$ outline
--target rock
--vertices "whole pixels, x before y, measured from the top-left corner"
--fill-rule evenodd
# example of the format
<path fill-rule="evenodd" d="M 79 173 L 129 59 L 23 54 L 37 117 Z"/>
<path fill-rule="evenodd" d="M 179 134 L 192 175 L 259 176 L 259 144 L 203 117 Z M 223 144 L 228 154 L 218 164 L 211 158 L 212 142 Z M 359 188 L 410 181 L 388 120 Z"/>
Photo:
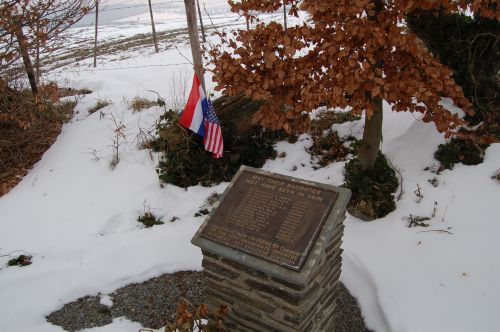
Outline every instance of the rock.
<path fill-rule="evenodd" d="M 235 96 L 223 96 L 217 99 L 212 103 L 221 122 L 232 122 L 235 126 L 237 131 L 240 136 L 244 136 L 248 135 L 256 124 L 253 120 L 253 116 L 260 108 L 264 103 L 260 101 L 254 101 L 242 95 Z"/>
<path fill-rule="evenodd" d="M 260 101 L 254 101 L 242 95 L 235 96 L 223 96 L 213 101 L 213 105 L 216 113 L 221 123 L 223 128 L 227 128 L 231 125 L 234 125 L 236 133 L 240 136 L 246 136 L 251 133 L 254 128 L 253 115 L 258 111 L 262 104 Z M 172 111 L 168 116 L 168 125 L 163 129 L 159 131 L 160 137 L 166 140 L 167 148 L 173 148 L 179 144 L 188 137 L 192 133 L 176 123 L 180 114 Z"/>

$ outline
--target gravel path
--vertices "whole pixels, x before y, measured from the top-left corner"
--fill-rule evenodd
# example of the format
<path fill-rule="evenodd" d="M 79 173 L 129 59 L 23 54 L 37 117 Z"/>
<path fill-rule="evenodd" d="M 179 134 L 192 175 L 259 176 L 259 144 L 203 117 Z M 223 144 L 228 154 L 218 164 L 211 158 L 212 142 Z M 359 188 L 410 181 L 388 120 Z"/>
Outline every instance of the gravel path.
<path fill-rule="evenodd" d="M 68 331 L 77 331 L 82 329 L 110 324 L 113 318 L 124 316 L 130 320 L 138 322 L 143 326 L 157 329 L 174 320 L 176 315 L 176 307 L 182 296 L 194 304 L 203 303 L 203 279 L 202 272 L 180 272 L 173 274 L 166 274 L 139 284 L 131 284 L 117 290 L 109 295 L 113 302 L 111 307 L 101 304 L 101 296 L 87 296 L 65 305 L 59 310 L 46 317 L 50 323 L 60 326 Z M 369 332 L 365 325 L 356 301 L 341 283 L 335 317 L 337 324 L 334 332 Z"/>

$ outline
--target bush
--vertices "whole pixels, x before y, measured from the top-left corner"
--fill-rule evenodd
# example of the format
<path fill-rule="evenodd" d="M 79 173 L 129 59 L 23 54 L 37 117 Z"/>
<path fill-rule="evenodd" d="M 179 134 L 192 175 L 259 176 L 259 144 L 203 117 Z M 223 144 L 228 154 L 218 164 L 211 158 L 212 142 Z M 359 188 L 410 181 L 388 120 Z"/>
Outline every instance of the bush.
<path fill-rule="evenodd" d="M 373 169 L 369 170 L 362 170 L 361 164 L 357 158 L 353 159 L 345 165 L 345 182 L 343 186 L 352 190 L 352 196 L 348 206 L 348 211 L 353 215 L 364 220 L 371 220 L 383 217 L 395 210 L 395 204 L 393 194 L 396 190 L 398 186 L 398 180 L 394 170 L 389 166 L 387 161 L 383 154 L 379 152 Z"/>
<path fill-rule="evenodd" d="M 56 102 L 57 88 L 54 84 L 45 89 L 39 88 L 43 91 L 52 90 L 36 103 L 31 92 L 24 90 L 16 90 L 5 86 L 0 88 L 0 197 L 6 193 L 17 184 L 35 163 L 39 161 L 43 154 L 51 145 L 60 133 L 63 123 L 69 119 L 77 103 L 73 101 Z"/>
<path fill-rule="evenodd" d="M 7 264 L 9 266 L 26 266 L 32 264 L 32 256 L 28 255 L 21 255 L 17 257 L 9 260 Z"/>
<path fill-rule="evenodd" d="M 486 145 L 478 145 L 470 140 L 454 138 L 449 142 L 444 144 L 440 144 L 434 156 L 441 164 L 444 169 L 453 169 L 454 165 L 460 162 L 466 165 L 476 165 L 483 162 L 484 152 Z"/>
<path fill-rule="evenodd" d="M 156 170 L 162 183 L 170 183 L 182 187 L 187 187 L 196 185 L 211 186 L 226 181 L 230 181 L 242 164 L 258 168 L 262 167 L 267 159 L 276 157 L 276 153 L 273 147 L 277 140 L 285 139 L 285 132 L 267 130 L 257 126 L 249 126 L 243 131 L 237 127 L 242 123 L 246 125 L 246 120 L 241 120 L 237 118 L 246 114 L 228 112 L 222 115 L 217 112 L 222 128 L 224 144 L 224 154 L 222 158 L 214 159 L 211 154 L 205 151 L 202 138 L 191 132 L 180 127 L 177 123 L 179 114 L 173 111 L 167 111 L 162 116 L 157 124 L 158 139 L 152 145 L 154 150 L 163 154 Z M 245 109 L 245 105 L 251 105 L 251 101 L 242 106 L 242 99 L 237 100 L 239 110 Z M 217 111 L 220 104 L 216 100 L 213 104 Z"/>
<path fill-rule="evenodd" d="M 313 130 L 313 132 L 322 132 L 331 129 L 333 124 L 343 124 L 341 123 L 356 121 L 361 119 L 359 116 L 355 115 L 350 112 L 328 111 L 324 111 L 319 114 L 316 119 L 311 121 L 311 127 Z"/>
<path fill-rule="evenodd" d="M 312 147 L 309 150 L 312 156 L 316 156 L 318 165 L 322 167 L 326 166 L 331 163 L 336 161 L 345 160 L 349 153 L 349 149 L 344 146 L 342 141 L 335 132 L 330 132 L 324 136 L 322 135 L 313 137 L 314 142 Z"/>
<path fill-rule="evenodd" d="M 280 135 L 273 132 L 257 128 L 248 136 L 238 137 L 231 126 L 223 124 L 224 154 L 223 158 L 213 159 L 212 154 L 205 151 L 202 138 L 194 134 L 188 133 L 188 138 L 181 142 L 173 149 L 167 149 L 162 157 L 156 170 L 162 183 L 170 183 L 182 187 L 187 187 L 196 185 L 211 186 L 224 181 L 230 181 L 241 165 L 245 165 L 260 168 L 268 158 L 273 158 L 277 155 L 272 146 Z M 163 144 L 156 142 L 155 147 Z"/>
<path fill-rule="evenodd" d="M 151 212 L 147 211 L 149 212 L 146 212 L 142 215 L 138 217 L 137 221 L 143 224 L 147 228 L 153 227 L 155 225 L 160 225 L 165 223 L 160 218 L 156 216 Z"/>
<path fill-rule="evenodd" d="M 166 332 L 192 332 L 196 331 L 201 332 L 201 331 L 208 332 L 222 332 L 227 331 L 224 327 L 224 321 L 228 315 L 230 309 L 225 305 L 221 304 L 218 309 L 211 312 L 206 304 L 202 304 L 199 306 L 195 306 L 185 299 L 182 299 L 177 308 L 177 316 L 174 322 L 167 325 L 164 330 Z"/>
<path fill-rule="evenodd" d="M 331 129 L 332 125 L 347 122 L 359 120 L 359 117 L 346 112 L 338 112 L 326 111 L 318 115 L 318 117 L 311 122 L 311 133 L 314 144 L 309 150 L 312 156 L 317 157 L 317 164 L 322 167 L 326 166 L 332 162 L 343 160 L 345 160 L 350 150 L 344 146 L 344 141 L 339 138 L 336 132 Z"/>
<path fill-rule="evenodd" d="M 468 118 L 469 121 L 474 122 L 486 121 L 493 111 L 496 119 L 500 114 L 500 105 L 498 97 L 498 92 L 500 88 L 500 58 L 498 54 L 498 46 L 500 37 L 500 21 L 458 14 L 447 14 L 439 12 L 423 12 L 414 14 L 407 18 L 408 26 L 424 42 L 431 52 L 437 56 L 443 64 L 452 69 L 454 73 L 453 77 L 456 83 L 462 87 L 465 95 L 473 104 L 476 111 L 474 118 Z"/>

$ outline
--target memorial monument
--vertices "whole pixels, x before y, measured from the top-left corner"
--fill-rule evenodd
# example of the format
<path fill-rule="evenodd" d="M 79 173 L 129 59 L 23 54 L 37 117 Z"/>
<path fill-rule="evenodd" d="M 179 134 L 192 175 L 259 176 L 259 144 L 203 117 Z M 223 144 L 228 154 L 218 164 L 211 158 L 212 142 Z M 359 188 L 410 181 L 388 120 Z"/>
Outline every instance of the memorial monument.
<path fill-rule="evenodd" d="M 213 308 L 225 303 L 231 311 L 224 325 L 231 331 L 333 331 L 335 323 L 333 319 L 341 266 L 341 242 L 346 206 L 351 194 L 348 189 L 316 183 L 242 166 L 203 224 L 193 238 L 192 243 L 202 248 L 205 280 L 206 303 Z"/>

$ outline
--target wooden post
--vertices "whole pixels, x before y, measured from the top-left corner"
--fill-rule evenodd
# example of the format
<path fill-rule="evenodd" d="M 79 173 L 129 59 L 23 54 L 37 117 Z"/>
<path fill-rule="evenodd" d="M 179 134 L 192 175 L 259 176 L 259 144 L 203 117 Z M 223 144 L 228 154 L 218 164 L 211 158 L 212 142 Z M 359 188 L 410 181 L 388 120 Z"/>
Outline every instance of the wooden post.
<path fill-rule="evenodd" d="M 203 72 L 204 72 L 203 68 L 199 38 L 196 19 L 196 11 L 194 1 L 196 0 L 184 0 L 185 7 L 187 20 L 188 30 L 192 55 L 193 59 L 194 69 L 200 80 L 202 86 L 205 91 L 205 84 Z"/>
<path fill-rule="evenodd" d="M 201 11 L 199 3 L 199 0 L 196 0 L 197 7 L 199 18 L 201 31 L 202 33 L 202 40 L 204 44 L 206 41 L 204 26 L 203 24 Z"/>
<path fill-rule="evenodd" d="M 96 14 L 95 19 L 95 32 L 94 51 L 94 68 L 96 67 L 97 49 L 97 42 L 98 24 L 98 18 L 99 4 L 99 0 L 96 0 L 96 5 L 95 10 Z"/>
<path fill-rule="evenodd" d="M 148 0 L 150 13 L 152 28 L 153 39 L 156 53 L 160 52 L 159 51 L 157 39 L 154 22 L 152 9 L 151 0 Z"/>
<path fill-rule="evenodd" d="M 19 25 L 16 32 L 16 36 L 18 43 L 20 52 L 23 62 L 28 78 L 31 88 L 33 94 L 35 98 L 38 94 L 38 88 L 34 71 L 32 63 L 29 55 L 27 42 L 23 32 L 22 26 Z M 20 19 L 17 20 L 20 22 Z"/>
<path fill-rule="evenodd" d="M 284 23 L 284 28 L 286 31 L 287 27 L 287 17 L 286 8 L 286 4 L 285 0 L 283 0 L 283 7 Z"/>

